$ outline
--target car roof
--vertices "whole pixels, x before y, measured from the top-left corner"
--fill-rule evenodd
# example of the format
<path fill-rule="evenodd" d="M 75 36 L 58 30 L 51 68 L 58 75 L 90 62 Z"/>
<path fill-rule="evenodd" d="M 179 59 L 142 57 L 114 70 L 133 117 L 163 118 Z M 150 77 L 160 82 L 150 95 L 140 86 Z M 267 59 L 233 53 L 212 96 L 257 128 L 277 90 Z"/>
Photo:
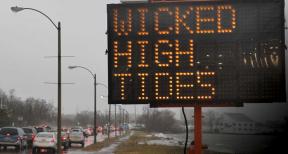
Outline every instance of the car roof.
<path fill-rule="evenodd" d="M 22 128 L 16 127 L 3 127 L 0 129 L 16 129 L 17 130 L 21 129 L 24 130 Z"/>
<path fill-rule="evenodd" d="M 7 128 L 15 128 L 15 129 L 20 127 L 2 127 L 2 129 Z"/>

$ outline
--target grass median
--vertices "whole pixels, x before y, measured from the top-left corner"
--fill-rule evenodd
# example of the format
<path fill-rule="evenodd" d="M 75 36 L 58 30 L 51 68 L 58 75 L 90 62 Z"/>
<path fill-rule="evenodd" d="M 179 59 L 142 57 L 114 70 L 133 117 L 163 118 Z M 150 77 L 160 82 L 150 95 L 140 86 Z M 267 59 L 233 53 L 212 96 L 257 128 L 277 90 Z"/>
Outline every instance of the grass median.
<path fill-rule="evenodd" d="M 147 137 L 148 134 L 144 132 L 135 132 L 127 141 L 120 144 L 115 152 L 115 154 L 183 154 L 183 148 L 178 146 L 173 146 L 155 145 L 151 145 L 145 144 L 146 141 L 158 139 L 157 137 L 153 136 L 151 136 Z"/>

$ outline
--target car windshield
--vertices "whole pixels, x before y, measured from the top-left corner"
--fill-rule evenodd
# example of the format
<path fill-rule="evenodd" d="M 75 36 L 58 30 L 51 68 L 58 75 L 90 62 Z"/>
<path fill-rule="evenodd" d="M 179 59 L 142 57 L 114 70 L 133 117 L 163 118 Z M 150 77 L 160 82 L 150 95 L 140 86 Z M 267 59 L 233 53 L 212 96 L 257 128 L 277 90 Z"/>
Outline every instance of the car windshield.
<path fill-rule="evenodd" d="M 8 135 L 6 134 L 14 135 L 18 135 L 17 129 L 15 128 L 3 128 L 0 130 L 0 134 L 3 135 Z"/>
<path fill-rule="evenodd" d="M 23 129 L 25 133 L 33 133 L 31 128 L 21 128 Z"/>
<path fill-rule="evenodd" d="M 37 134 L 37 137 L 49 138 L 53 138 L 53 134 L 48 134 L 44 133 L 46 134 L 39 133 L 41 134 Z"/>

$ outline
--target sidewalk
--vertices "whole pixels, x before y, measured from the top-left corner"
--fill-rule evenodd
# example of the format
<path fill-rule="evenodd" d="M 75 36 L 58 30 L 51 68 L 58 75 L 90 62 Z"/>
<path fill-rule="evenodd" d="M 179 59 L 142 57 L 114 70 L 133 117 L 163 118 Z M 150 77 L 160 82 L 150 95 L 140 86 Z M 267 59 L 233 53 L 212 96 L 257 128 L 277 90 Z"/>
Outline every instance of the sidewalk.
<path fill-rule="evenodd" d="M 129 139 L 129 137 L 134 133 L 131 133 L 124 137 L 121 137 L 120 139 L 116 141 L 112 144 L 107 147 L 105 147 L 98 151 L 84 151 L 80 148 L 77 147 L 75 148 L 68 149 L 68 151 L 65 151 L 64 154 L 112 154 L 116 150 L 117 146 L 123 142 L 124 142 Z M 107 138 L 107 134 L 102 135 L 98 134 L 100 135 L 97 135 L 97 142 L 102 142 Z M 91 137 L 91 138 L 87 144 L 88 145 L 93 144 L 93 137 Z M 112 138 L 115 137 L 115 133 L 111 133 L 111 136 Z"/>
<path fill-rule="evenodd" d="M 94 153 L 97 154 L 114 154 L 114 152 L 119 145 L 123 142 L 127 141 L 132 134 L 133 136 L 133 132 L 128 135 L 119 139 L 119 140 L 115 142 L 109 146 L 101 149 L 100 151 Z"/>

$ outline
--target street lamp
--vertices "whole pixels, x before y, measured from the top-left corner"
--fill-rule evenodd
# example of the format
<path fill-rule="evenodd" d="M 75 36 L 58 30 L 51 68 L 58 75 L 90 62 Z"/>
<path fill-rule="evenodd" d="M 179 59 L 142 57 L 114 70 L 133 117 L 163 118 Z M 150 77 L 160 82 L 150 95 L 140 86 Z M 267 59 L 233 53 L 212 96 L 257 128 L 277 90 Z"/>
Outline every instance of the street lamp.
<path fill-rule="evenodd" d="M 116 115 L 117 111 L 116 106 L 116 104 L 114 104 L 114 111 L 115 111 L 114 115 L 114 119 L 115 133 L 115 138 L 117 136 L 117 132 L 116 127 L 117 129 L 117 125 L 116 120 L 117 122 Z M 111 113 L 110 115 L 111 111 L 111 104 L 109 104 L 109 120 L 111 115 Z M 109 96 L 105 96 L 101 95 L 101 99 L 107 98 Z M 109 134 L 108 139 L 110 136 Z M 109 122 L 110 124 L 110 119 Z"/>
<path fill-rule="evenodd" d="M 85 67 L 81 66 L 70 66 L 67 68 L 72 69 L 79 68 L 83 69 L 87 71 L 92 75 L 94 82 L 94 121 L 93 119 L 94 126 L 93 133 L 94 131 L 93 135 L 94 133 L 94 144 L 96 144 L 97 140 L 97 124 L 96 126 L 97 122 L 97 111 L 96 100 L 97 102 L 96 97 L 96 88 L 97 84 L 96 79 L 96 72 L 95 74 L 89 69 Z"/>
<path fill-rule="evenodd" d="M 116 108 L 116 104 L 114 104 L 114 108 L 115 106 L 114 111 L 115 111 L 114 118 L 115 122 L 114 120 L 115 130 L 115 138 L 117 135 L 117 128 L 116 117 L 117 109 Z"/>
<path fill-rule="evenodd" d="M 122 109 L 122 108 L 119 104 L 118 108 L 119 106 L 119 115 L 120 113 L 119 118 L 119 131 L 121 137 L 121 129 L 122 117 L 121 118 L 122 111 L 121 113 Z"/>
<path fill-rule="evenodd" d="M 61 94 L 62 90 L 61 83 L 61 24 L 62 23 L 58 22 L 58 26 L 53 22 L 51 18 L 44 13 L 36 9 L 32 8 L 27 8 L 15 6 L 16 7 L 11 7 L 11 10 L 16 13 L 25 10 L 31 10 L 39 13 L 46 17 L 53 25 L 57 30 L 58 32 L 58 68 L 58 84 L 57 82 L 58 88 L 58 108 L 57 125 L 57 141 L 58 139 L 57 145 L 57 149 L 59 154 L 61 153 Z"/>
<path fill-rule="evenodd" d="M 101 83 L 97 83 L 96 78 L 96 73 L 94 73 L 89 69 L 85 67 L 81 66 L 68 66 L 69 70 L 70 69 L 80 68 L 83 69 L 87 71 L 92 75 L 94 82 L 94 131 L 93 129 L 94 133 L 94 144 L 96 144 L 97 138 L 97 108 L 96 101 L 97 103 L 96 92 L 97 90 L 96 89 L 97 85 L 99 85 L 103 86 L 108 89 L 108 88 L 105 84 Z"/>
<path fill-rule="evenodd" d="M 109 113 L 108 120 L 108 141 L 110 141 L 110 132 L 111 118 L 111 104 L 109 104 L 109 111 L 108 115 Z M 107 96 L 105 96 L 101 95 L 101 99 L 107 98 Z M 107 87 L 108 90 L 108 87 L 106 85 L 102 84 L 106 87 Z M 115 116 L 116 118 L 116 115 Z M 116 134 L 115 135 L 116 137 Z"/>
<path fill-rule="evenodd" d="M 126 121 L 128 125 L 129 121 L 129 112 L 126 110 L 125 109 L 127 116 L 125 117 L 127 117 Z"/>

